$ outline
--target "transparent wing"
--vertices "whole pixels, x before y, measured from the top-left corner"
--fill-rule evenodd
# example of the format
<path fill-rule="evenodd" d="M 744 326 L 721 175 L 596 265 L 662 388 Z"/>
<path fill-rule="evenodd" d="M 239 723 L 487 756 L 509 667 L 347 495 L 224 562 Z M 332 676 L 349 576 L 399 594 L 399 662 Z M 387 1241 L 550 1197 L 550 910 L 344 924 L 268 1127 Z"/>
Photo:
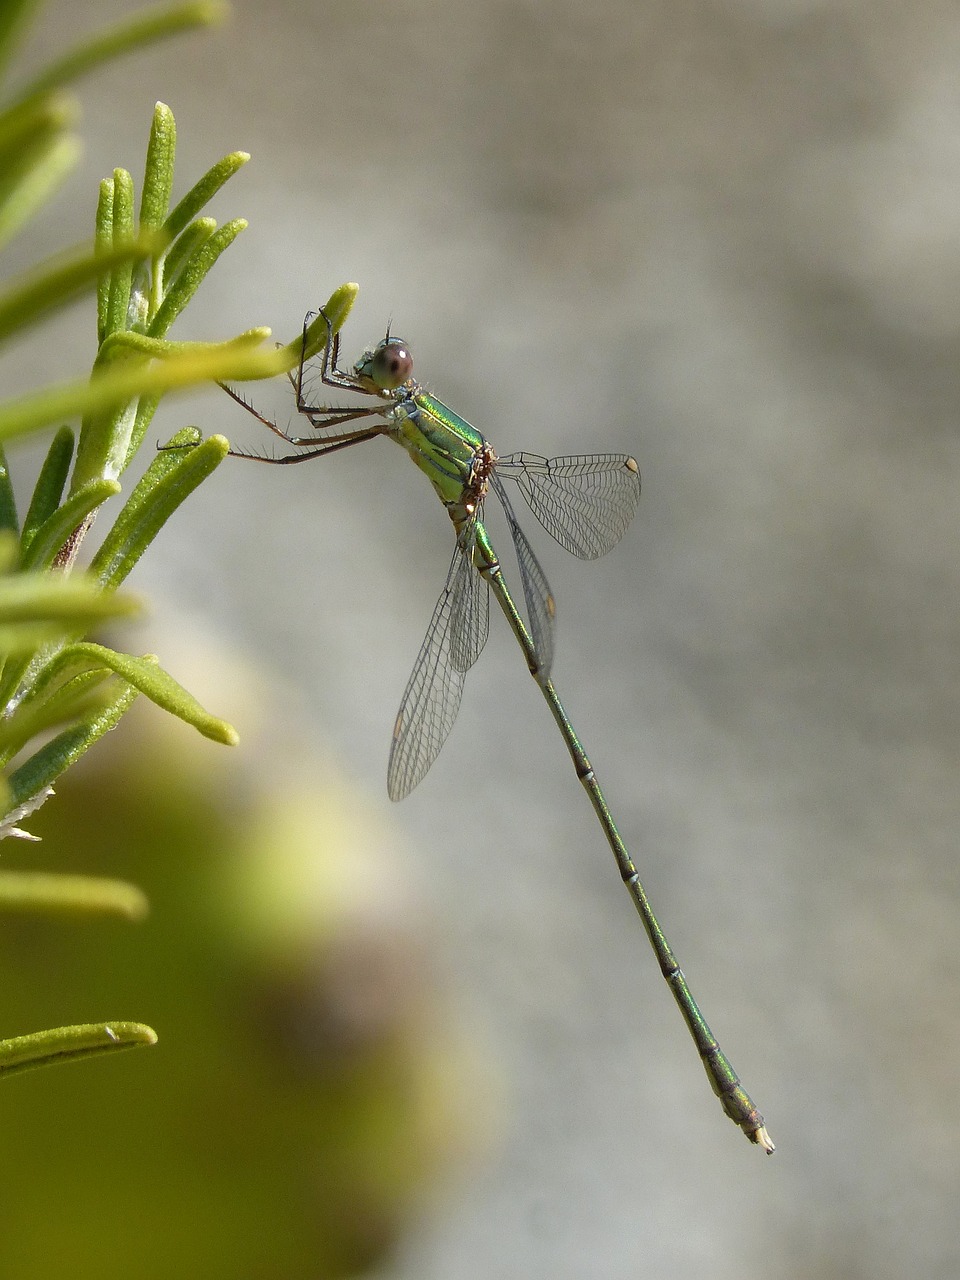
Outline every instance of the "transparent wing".
<path fill-rule="evenodd" d="M 553 635 L 556 612 L 555 603 L 546 577 L 527 539 L 516 518 L 511 504 L 495 470 L 491 476 L 492 485 L 503 506 L 516 552 L 532 639 L 538 658 L 541 670 L 545 676 L 549 675 L 552 665 L 554 648 Z"/>
<path fill-rule="evenodd" d="M 496 472 L 516 480 L 530 508 L 548 533 L 569 552 L 583 559 L 593 559 L 605 554 L 619 541 L 634 516 L 640 495 L 640 476 L 635 460 L 624 455 L 604 454 L 568 456 L 549 459 L 521 451 L 498 460 Z"/>
<path fill-rule="evenodd" d="M 428 772 L 452 728 L 459 710 L 465 674 L 484 646 L 488 627 L 488 600 L 486 586 L 474 566 L 472 528 L 461 535 L 448 574 L 405 691 L 395 723 L 388 765 L 387 785 L 390 798 L 396 802 L 411 792 Z"/>
<path fill-rule="evenodd" d="M 465 673 L 476 662 L 487 640 L 489 627 L 489 588 L 486 580 L 473 566 L 474 525 L 470 523 L 461 534 L 459 542 L 463 549 L 454 579 L 450 623 L 450 657 L 455 670 Z"/>

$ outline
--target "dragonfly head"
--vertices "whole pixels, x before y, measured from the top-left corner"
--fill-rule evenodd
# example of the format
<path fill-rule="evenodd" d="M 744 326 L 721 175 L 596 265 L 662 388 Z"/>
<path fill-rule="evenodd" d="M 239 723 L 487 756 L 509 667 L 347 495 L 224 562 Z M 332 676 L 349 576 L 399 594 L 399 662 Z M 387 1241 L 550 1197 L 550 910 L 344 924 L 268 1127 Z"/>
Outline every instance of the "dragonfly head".
<path fill-rule="evenodd" d="M 411 379 L 413 368 L 413 360 L 406 343 L 388 333 L 373 349 L 366 350 L 355 365 L 355 372 L 358 378 L 369 385 L 370 390 L 376 394 L 393 391 Z"/>

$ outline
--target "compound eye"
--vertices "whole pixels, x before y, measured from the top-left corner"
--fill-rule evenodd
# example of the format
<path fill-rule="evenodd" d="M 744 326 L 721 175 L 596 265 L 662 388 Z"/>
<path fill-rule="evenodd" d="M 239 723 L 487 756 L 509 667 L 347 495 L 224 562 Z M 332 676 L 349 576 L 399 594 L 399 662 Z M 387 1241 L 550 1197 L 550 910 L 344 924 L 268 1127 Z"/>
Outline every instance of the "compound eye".
<path fill-rule="evenodd" d="M 377 386 L 384 390 L 393 390 L 410 379 L 413 367 L 413 360 L 404 342 L 399 339 L 389 338 L 375 351 L 371 365 L 371 375 Z"/>

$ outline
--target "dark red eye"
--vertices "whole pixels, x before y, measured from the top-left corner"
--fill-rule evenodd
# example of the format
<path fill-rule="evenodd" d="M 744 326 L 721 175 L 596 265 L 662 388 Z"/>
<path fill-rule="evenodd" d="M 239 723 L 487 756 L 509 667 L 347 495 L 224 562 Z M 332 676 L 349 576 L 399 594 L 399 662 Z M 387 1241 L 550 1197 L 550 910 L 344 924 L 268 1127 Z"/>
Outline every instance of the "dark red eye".
<path fill-rule="evenodd" d="M 374 353 L 371 364 L 371 376 L 376 385 L 384 390 L 392 390 L 409 380 L 412 374 L 413 360 L 404 342 L 399 339 L 391 338 L 384 341 Z"/>

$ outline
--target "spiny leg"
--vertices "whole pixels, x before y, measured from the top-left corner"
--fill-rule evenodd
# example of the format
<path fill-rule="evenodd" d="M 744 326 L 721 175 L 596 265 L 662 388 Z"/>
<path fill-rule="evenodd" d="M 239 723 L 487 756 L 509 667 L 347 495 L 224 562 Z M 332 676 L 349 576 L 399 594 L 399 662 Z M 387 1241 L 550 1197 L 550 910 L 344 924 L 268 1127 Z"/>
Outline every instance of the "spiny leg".
<path fill-rule="evenodd" d="M 327 326 L 327 339 L 321 355 L 320 380 L 325 385 L 351 392 L 369 395 L 369 389 L 362 385 L 353 373 L 339 369 L 340 331 L 334 333 L 331 323 L 325 312 L 321 310 L 307 312 L 304 318 L 302 334 L 301 356 L 295 380 L 291 378 L 296 392 L 297 411 L 309 417 L 314 414 L 322 415 L 330 411 L 325 407 L 308 405 L 303 396 L 303 373 L 306 360 L 308 330 L 314 317 L 321 316 Z"/>
<path fill-rule="evenodd" d="M 370 406 L 359 409 L 345 406 L 308 406 L 299 404 L 298 376 L 288 369 L 286 376 L 298 398 L 297 409 L 318 430 L 337 425 L 363 417 L 375 415 L 381 412 L 379 406 Z M 247 408 L 252 408 L 247 402 L 224 387 L 224 389 Z M 312 439 L 296 440 L 292 437 L 284 435 L 292 443 L 313 443 Z"/>
<path fill-rule="evenodd" d="M 382 434 L 387 430 L 386 423 L 351 432 L 343 432 L 329 436 L 322 440 L 312 437 L 292 436 L 281 428 L 271 419 L 262 414 L 240 394 L 224 383 L 218 383 L 220 387 L 237 403 L 243 407 L 263 425 L 287 443 L 299 448 L 306 448 L 312 452 L 292 456 L 290 459 L 265 457 L 243 451 L 230 450 L 231 456 L 251 458 L 262 461 L 282 462 L 288 460 L 300 460 L 330 451 L 330 446 L 341 447 Z M 341 425 L 345 422 L 378 413 L 377 407 L 356 410 L 332 410 L 328 424 Z M 315 422 L 311 419 L 314 425 L 320 427 L 327 424 Z"/>
<path fill-rule="evenodd" d="M 348 371 L 344 371 L 339 368 L 340 332 L 333 332 L 331 323 L 322 307 L 318 313 L 323 319 L 327 328 L 328 338 L 324 348 L 321 366 L 321 380 L 326 385 L 351 390 L 363 390 L 358 385 L 354 375 Z M 306 314 L 304 332 L 304 354 L 306 341 L 306 330 L 311 312 Z"/>
<path fill-rule="evenodd" d="M 338 439 L 329 440 L 307 449 L 300 453 L 276 456 L 252 453 L 231 448 L 228 452 L 230 456 L 273 465 L 295 464 L 311 459 L 324 456 L 357 443 L 376 438 L 387 430 L 383 425 L 356 432 Z"/>

